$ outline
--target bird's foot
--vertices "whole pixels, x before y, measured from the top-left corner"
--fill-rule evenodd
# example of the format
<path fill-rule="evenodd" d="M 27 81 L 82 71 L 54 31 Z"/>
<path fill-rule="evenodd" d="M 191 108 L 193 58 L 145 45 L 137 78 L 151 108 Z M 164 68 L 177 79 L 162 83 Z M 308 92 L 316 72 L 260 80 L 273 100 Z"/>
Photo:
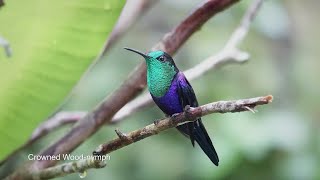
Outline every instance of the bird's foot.
<path fill-rule="evenodd" d="M 191 106 L 190 105 L 186 105 L 184 109 L 184 112 L 187 117 L 189 117 L 191 114 L 190 110 L 191 112 Z"/>
<path fill-rule="evenodd" d="M 179 115 L 181 113 L 176 113 L 172 115 L 171 114 L 171 118 L 176 119 Z"/>
<path fill-rule="evenodd" d="M 186 105 L 184 109 L 185 114 L 186 113 L 189 113 L 191 108 L 191 106 L 190 105 Z"/>
<path fill-rule="evenodd" d="M 171 117 L 171 121 L 174 123 L 176 123 L 176 121 L 178 121 L 180 113 L 176 113 L 170 116 Z"/>
<path fill-rule="evenodd" d="M 192 109 L 193 108 L 189 105 L 186 105 L 184 109 L 184 113 L 186 118 L 191 121 L 193 120 L 193 116 L 191 111 Z"/>

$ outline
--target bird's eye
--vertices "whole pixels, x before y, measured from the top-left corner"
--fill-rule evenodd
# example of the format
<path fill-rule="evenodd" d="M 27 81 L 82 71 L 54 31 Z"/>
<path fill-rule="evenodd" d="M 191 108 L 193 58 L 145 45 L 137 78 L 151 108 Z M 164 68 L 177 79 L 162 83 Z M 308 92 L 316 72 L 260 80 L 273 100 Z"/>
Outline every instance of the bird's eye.
<path fill-rule="evenodd" d="M 157 59 L 160 61 L 164 61 L 165 57 L 164 59 L 164 56 L 161 56 Z"/>

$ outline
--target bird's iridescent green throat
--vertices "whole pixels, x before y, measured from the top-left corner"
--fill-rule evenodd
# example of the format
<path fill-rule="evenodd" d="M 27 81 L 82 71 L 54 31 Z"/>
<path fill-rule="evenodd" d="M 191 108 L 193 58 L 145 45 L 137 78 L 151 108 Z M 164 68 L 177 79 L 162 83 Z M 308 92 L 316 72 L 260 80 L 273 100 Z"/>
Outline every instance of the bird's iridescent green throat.
<path fill-rule="evenodd" d="M 170 55 L 162 51 L 153 51 L 149 53 L 146 55 L 138 51 L 132 49 L 126 48 L 124 48 L 130 51 L 132 51 L 141 55 L 145 58 L 147 66 L 147 84 L 150 92 L 153 96 L 160 97 L 164 95 L 166 95 L 165 94 L 169 88 L 173 79 L 178 71 L 179 71 Z"/>

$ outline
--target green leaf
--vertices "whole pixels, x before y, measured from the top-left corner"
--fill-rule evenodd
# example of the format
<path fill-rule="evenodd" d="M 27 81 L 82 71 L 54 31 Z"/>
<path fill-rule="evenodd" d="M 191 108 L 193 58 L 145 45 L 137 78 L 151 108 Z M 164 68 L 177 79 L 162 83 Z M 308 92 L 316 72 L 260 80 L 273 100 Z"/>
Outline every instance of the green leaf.
<path fill-rule="evenodd" d="M 37 0 L 30 0 L 26 1 L 10 0 L 0 9 L 0 34 L 10 42 L 13 51 L 12 58 L 7 58 L 1 48 L 0 51 L 0 141 L 1 145 L 0 152 L 0 160 L 27 141 L 35 127 L 52 113 L 64 99 L 75 85 L 82 75 L 98 54 L 102 48 L 103 44 L 114 25 L 124 4 L 124 1 L 114 0 L 57 0 L 53 1 Z"/>

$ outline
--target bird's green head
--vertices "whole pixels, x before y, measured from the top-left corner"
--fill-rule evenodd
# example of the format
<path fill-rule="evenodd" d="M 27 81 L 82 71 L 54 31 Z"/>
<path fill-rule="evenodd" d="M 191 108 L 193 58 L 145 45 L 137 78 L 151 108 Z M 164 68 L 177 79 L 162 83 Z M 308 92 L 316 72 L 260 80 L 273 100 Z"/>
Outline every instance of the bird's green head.
<path fill-rule="evenodd" d="M 163 95 L 164 93 L 169 87 L 174 77 L 179 71 L 170 55 L 163 51 L 157 50 L 159 51 L 152 51 L 147 54 L 145 54 L 139 51 L 129 48 L 125 48 L 125 49 L 136 53 L 142 56 L 146 60 L 147 68 L 147 81 L 150 92 L 154 95 L 159 96 Z"/>
<path fill-rule="evenodd" d="M 148 68 L 157 69 L 161 69 L 165 71 L 178 71 L 178 70 L 171 56 L 165 52 L 160 50 L 156 51 L 152 51 L 146 54 L 143 53 L 137 50 L 129 48 L 123 48 L 125 49 L 136 53 L 142 56 L 146 61 Z"/>

